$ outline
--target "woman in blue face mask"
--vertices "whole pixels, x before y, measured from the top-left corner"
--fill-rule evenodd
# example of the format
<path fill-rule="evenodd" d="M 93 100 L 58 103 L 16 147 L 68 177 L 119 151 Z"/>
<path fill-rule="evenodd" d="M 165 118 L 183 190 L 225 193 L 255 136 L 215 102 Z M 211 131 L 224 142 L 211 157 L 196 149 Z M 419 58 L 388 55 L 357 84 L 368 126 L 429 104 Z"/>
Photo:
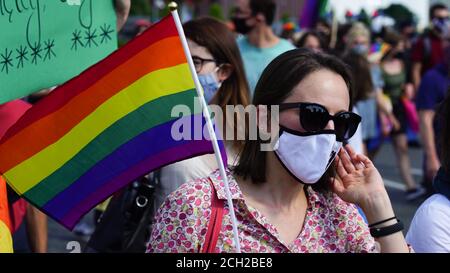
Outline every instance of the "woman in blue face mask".
<path fill-rule="evenodd" d="M 224 80 L 228 78 L 231 71 L 230 65 L 226 63 L 218 63 L 222 61 L 220 61 L 215 59 L 206 47 L 198 45 L 197 43 L 189 39 L 188 38 L 188 43 L 199 80 L 204 92 L 204 96 L 207 103 L 212 103 L 214 98 L 216 102 L 217 100 L 216 96 Z"/>
<path fill-rule="evenodd" d="M 203 88 L 206 101 L 211 105 L 218 105 L 225 114 L 227 105 L 241 105 L 245 108 L 249 103 L 249 92 L 243 68 L 242 60 L 233 34 L 223 22 L 206 17 L 186 22 L 183 26 L 198 77 Z M 162 168 L 160 172 L 160 183 L 156 186 L 154 207 L 155 213 L 167 196 L 185 182 L 206 176 L 218 168 L 214 155 L 209 154 L 178 162 Z M 228 140 L 224 138 L 229 165 L 234 165 L 237 161 L 237 156 L 243 144 L 243 140 Z M 224 119 L 223 124 L 215 124 L 223 130 L 223 136 L 227 131 L 234 132 L 239 131 L 242 117 L 238 116 L 236 121 Z"/>
<path fill-rule="evenodd" d="M 218 170 L 206 177 L 185 184 L 170 195 L 158 212 L 148 252 L 235 252 L 230 212 L 233 208 L 237 219 L 238 235 L 242 252 L 409 252 L 408 247 L 401 232 L 402 224 L 396 219 L 380 174 L 367 157 L 355 154 L 348 145 L 343 150 L 342 145 L 351 138 L 361 120 L 359 116 L 351 112 L 352 106 L 351 91 L 352 85 L 350 73 L 345 65 L 336 58 L 303 49 L 296 49 L 278 56 L 264 71 L 256 87 L 253 103 L 257 108 L 257 115 L 249 117 L 250 125 L 256 122 L 260 138 L 253 139 L 248 137 L 240 154 L 239 162 L 227 172 L 234 208 L 227 206 L 224 184 Z M 353 204 L 357 204 L 364 210 L 370 225 L 370 229 L 364 222 Z M 269 140 L 274 140 L 273 150 L 262 149 Z M 278 120 L 271 112 L 279 108 Z M 380 244 L 380 249 L 375 248 L 375 239 Z M 267 134 L 272 138 L 263 140 Z M 270 126 L 273 122 L 280 126 Z"/>

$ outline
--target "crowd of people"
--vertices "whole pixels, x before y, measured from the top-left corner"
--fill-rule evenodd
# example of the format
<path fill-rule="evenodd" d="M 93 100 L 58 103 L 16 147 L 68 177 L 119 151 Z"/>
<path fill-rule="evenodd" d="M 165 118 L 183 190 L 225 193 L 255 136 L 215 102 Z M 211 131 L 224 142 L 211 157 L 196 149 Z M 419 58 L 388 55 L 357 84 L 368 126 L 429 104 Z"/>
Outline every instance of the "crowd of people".
<path fill-rule="evenodd" d="M 413 22 L 402 22 L 393 27 L 387 26 L 375 31 L 363 22 L 353 21 L 337 26 L 324 19 L 311 28 L 278 36 L 272 28 L 276 14 L 276 1 L 270 0 L 235 0 L 236 7 L 231 18 L 233 27 L 209 16 L 185 22 L 183 26 L 196 71 L 208 103 L 218 105 L 226 112 L 226 105 L 256 106 L 258 110 L 256 117 L 225 115 L 223 130 L 237 133 L 248 122 L 258 123 L 258 136 L 269 132 L 267 121 L 271 109 L 262 106 L 280 106 L 278 138 L 273 151 L 260 150 L 263 139 L 224 140 L 228 158 L 226 171 L 234 207 L 228 206 L 225 186 L 213 155 L 204 155 L 169 165 L 143 178 L 152 189 L 151 202 L 145 216 L 148 221 L 138 221 L 138 227 L 121 222 L 120 228 L 110 219 L 125 217 L 122 207 L 132 202 L 115 194 L 104 214 L 98 217 L 97 227 L 88 244 L 88 251 L 187 252 L 236 252 L 233 225 L 237 225 L 241 252 L 450 252 L 450 98 L 449 85 L 450 53 L 450 20 L 448 7 L 437 3 L 430 8 L 430 25 L 421 33 L 416 32 Z M 404 230 L 401 220 L 397 218 L 379 172 L 372 162 L 381 146 L 388 141 L 392 142 L 402 180 L 405 185 L 405 202 L 428 196 L 417 212 L 408 231 Z M 408 150 L 410 133 L 419 135 L 424 152 L 423 181 L 418 184 L 413 178 Z M 120 27 L 125 21 L 130 1 L 116 0 Z M 34 218 L 41 231 L 46 217 L 31 210 L 26 214 Z M 138 36 L 149 25 L 139 24 Z M 39 246 L 46 245 L 46 239 L 35 240 Z M 46 233 L 34 232 L 38 238 L 46 238 Z M 122 192 L 137 188 L 135 182 Z M 0 105 L 0 111 L 6 112 L 6 105 Z M 8 127 L 1 116 L 0 125 Z"/>

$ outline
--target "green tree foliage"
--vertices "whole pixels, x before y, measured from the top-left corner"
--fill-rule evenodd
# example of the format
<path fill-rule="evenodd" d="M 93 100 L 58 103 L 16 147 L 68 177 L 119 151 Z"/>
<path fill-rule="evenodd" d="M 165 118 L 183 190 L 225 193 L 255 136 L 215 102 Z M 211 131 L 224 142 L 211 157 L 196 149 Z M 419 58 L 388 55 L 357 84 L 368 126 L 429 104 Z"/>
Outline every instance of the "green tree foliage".
<path fill-rule="evenodd" d="M 396 24 L 396 26 L 400 26 L 398 25 L 405 22 L 411 22 L 415 21 L 415 16 L 408 8 L 401 4 L 391 4 L 390 6 L 383 10 L 384 14 L 391 17 L 395 20 Z"/>
<path fill-rule="evenodd" d="M 366 11 L 365 9 L 361 9 L 360 14 L 358 16 L 358 21 L 362 22 L 363 23 L 368 27 L 370 27 L 371 22 L 371 18 L 370 17 Z"/>
<path fill-rule="evenodd" d="M 132 0 L 131 3 L 132 3 L 130 13 L 132 15 L 150 15 L 151 13 L 151 0 Z"/>
<path fill-rule="evenodd" d="M 220 4 L 218 3 L 212 3 L 209 10 L 209 15 L 215 18 L 220 20 L 224 20 L 224 16 L 222 8 Z"/>

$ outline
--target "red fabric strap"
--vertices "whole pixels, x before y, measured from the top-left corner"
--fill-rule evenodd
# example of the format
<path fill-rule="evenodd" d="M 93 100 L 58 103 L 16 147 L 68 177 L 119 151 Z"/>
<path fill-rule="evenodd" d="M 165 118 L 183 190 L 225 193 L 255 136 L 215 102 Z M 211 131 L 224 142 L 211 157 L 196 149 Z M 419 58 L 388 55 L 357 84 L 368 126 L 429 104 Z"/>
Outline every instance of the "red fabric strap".
<path fill-rule="evenodd" d="M 218 239 L 222 224 L 224 203 L 223 200 L 219 200 L 214 186 L 212 181 L 209 179 L 211 186 L 212 195 L 211 196 L 211 214 L 206 235 L 205 240 L 201 253 L 214 253 L 215 249 Z"/>

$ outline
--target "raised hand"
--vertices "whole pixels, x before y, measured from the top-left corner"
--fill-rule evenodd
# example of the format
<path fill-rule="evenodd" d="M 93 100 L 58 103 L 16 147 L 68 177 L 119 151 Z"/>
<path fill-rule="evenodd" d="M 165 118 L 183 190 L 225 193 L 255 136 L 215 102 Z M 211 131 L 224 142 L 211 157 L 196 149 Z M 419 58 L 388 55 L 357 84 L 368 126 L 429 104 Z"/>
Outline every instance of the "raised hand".
<path fill-rule="evenodd" d="M 356 204 L 362 207 L 367 200 L 367 199 L 376 194 L 377 195 L 386 193 L 381 175 L 370 160 L 366 156 L 357 154 L 354 151 L 349 145 L 345 145 L 345 149 L 342 147 L 335 161 L 335 165 L 337 172 L 337 178 L 332 180 L 333 191 L 343 200 L 347 202 Z"/>

